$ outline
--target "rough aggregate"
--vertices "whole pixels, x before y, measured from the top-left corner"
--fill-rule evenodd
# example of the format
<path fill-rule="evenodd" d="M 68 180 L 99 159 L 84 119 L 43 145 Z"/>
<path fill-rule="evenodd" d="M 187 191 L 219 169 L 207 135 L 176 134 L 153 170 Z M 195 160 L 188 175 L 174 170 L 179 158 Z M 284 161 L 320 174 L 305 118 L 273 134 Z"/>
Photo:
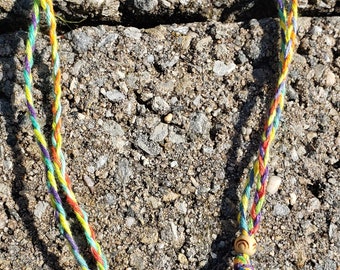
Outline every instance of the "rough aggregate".
<path fill-rule="evenodd" d="M 238 200 L 247 171 L 256 152 L 263 121 L 277 80 L 277 47 L 278 33 L 277 20 L 266 19 L 224 23 L 214 21 L 160 25 L 146 29 L 120 25 L 84 26 L 59 36 L 63 79 L 63 120 L 64 150 L 67 157 L 68 169 L 79 201 L 88 212 L 112 269 L 226 269 L 232 265 L 232 244 L 237 227 L 236 219 Z M 339 130 L 339 39 L 340 17 L 300 17 L 299 44 L 291 70 L 286 106 L 278 137 L 272 149 L 271 174 L 283 178 L 278 192 L 269 196 L 265 206 L 263 222 L 257 240 L 259 248 L 253 259 L 256 269 L 315 269 L 332 270 L 340 267 L 339 154 L 340 143 Z M 22 73 L 25 32 L 20 31 L 0 36 L 0 269 L 78 269 L 55 224 L 45 185 L 45 177 L 38 147 L 35 143 L 24 103 Z M 34 94 L 41 124 L 48 135 L 49 125 L 44 119 L 49 119 L 50 81 L 50 50 L 47 36 L 40 33 L 35 56 L 34 81 Z M 135 5 L 144 12 L 159 12 L 170 2 L 169 10 L 177 1 L 134 1 Z M 65 1 L 65 8 L 81 6 L 82 1 Z M 181 1 L 178 8 L 193 5 L 201 1 Z M 213 8 L 224 8 L 226 1 L 216 1 Z M 95 10 L 93 1 L 82 7 Z M 78 234 L 83 250 L 86 241 Z M 321 2 L 334 8 L 333 1 Z M 75 231 L 80 231 L 70 214 Z M 102 2 L 102 10 L 110 2 Z"/>

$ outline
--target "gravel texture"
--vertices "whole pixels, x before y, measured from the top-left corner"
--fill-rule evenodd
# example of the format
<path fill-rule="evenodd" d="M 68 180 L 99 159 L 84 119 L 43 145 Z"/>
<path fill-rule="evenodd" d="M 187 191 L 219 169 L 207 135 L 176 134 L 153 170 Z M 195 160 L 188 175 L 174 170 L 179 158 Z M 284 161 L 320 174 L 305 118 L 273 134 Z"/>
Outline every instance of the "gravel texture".
<path fill-rule="evenodd" d="M 112 269 L 229 269 L 233 258 L 232 244 L 237 227 L 236 220 L 238 199 L 246 173 L 256 152 L 263 121 L 277 80 L 278 21 L 268 18 L 225 23 L 215 21 L 160 25 L 146 29 L 119 25 L 84 26 L 59 36 L 63 79 L 63 119 L 64 148 L 75 192 L 80 202 L 88 212 Z M 340 66 L 339 43 L 340 17 L 300 17 L 299 42 L 288 83 L 286 108 L 277 138 L 272 150 L 271 173 L 283 179 L 278 192 L 268 196 L 261 229 L 257 237 L 258 250 L 253 259 L 256 269 L 306 269 L 329 270 L 339 269 L 340 254 L 339 113 L 340 98 L 339 71 Z M 57 228 L 46 190 L 44 170 L 25 107 L 22 72 L 25 32 L 0 34 L 0 269 L 78 269 Z M 44 119 L 50 119 L 49 104 L 51 91 L 48 37 L 40 34 L 35 55 L 34 92 L 41 123 L 48 135 L 49 125 Z M 142 12 L 152 12 L 169 1 L 133 1 Z M 82 248 L 85 242 L 71 214 L 72 223 Z M 180 1 L 180 7 L 197 1 Z"/>
<path fill-rule="evenodd" d="M 247 0 L 135 0 L 55 0 L 55 7 L 58 17 L 60 29 L 67 31 L 81 26 L 96 25 L 102 24 L 131 26 L 149 28 L 162 24 L 200 22 L 212 20 L 227 22 L 242 21 L 249 20 L 253 18 L 260 19 L 270 17 L 277 17 L 275 1 Z M 23 0 L 0 0 L 0 33 L 21 29 L 26 30 L 31 6 L 31 1 Z M 300 13 L 304 16 L 331 16 L 340 15 L 340 4 L 335 0 L 300 0 Z"/>

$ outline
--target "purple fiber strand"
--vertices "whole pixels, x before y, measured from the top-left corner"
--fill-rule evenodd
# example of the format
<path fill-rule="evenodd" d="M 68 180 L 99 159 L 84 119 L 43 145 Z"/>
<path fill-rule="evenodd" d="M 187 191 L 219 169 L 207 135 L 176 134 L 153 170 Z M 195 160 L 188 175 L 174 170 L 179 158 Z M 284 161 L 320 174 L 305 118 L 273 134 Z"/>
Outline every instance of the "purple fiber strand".
<path fill-rule="evenodd" d="M 54 212 L 55 218 L 57 221 L 59 218 L 59 212 L 58 211 L 54 211 L 55 213 Z"/>
<path fill-rule="evenodd" d="M 268 137 L 273 127 L 272 123 L 271 125 L 268 126 L 266 132 L 266 137 Z"/>
<path fill-rule="evenodd" d="M 26 104 L 28 108 L 31 115 L 35 118 L 36 118 L 36 114 L 35 110 L 31 104 L 27 101 Z"/>
<path fill-rule="evenodd" d="M 281 9 L 283 8 L 283 2 L 281 0 L 277 0 L 277 2 L 278 2 Z"/>
<path fill-rule="evenodd" d="M 254 196 L 254 202 L 256 205 L 259 200 L 259 196 L 257 191 Z"/>
<path fill-rule="evenodd" d="M 38 143 L 38 144 L 44 156 L 49 160 L 51 160 L 50 155 L 47 149 L 39 142 Z"/>
<path fill-rule="evenodd" d="M 32 14 L 32 23 L 35 29 L 37 28 L 37 21 L 34 11 Z"/>
<path fill-rule="evenodd" d="M 67 239 L 72 247 L 72 249 L 76 251 L 77 253 L 79 252 L 78 247 L 75 242 L 69 234 L 65 232 L 64 235 Z"/>
<path fill-rule="evenodd" d="M 279 84 L 278 90 L 275 96 L 275 99 L 277 99 L 280 94 L 281 94 L 282 90 L 283 89 L 285 85 L 285 80 L 287 79 L 284 79 L 280 85 Z"/>
<path fill-rule="evenodd" d="M 261 183 L 264 184 L 268 177 L 269 173 L 269 167 L 267 166 L 265 170 L 264 175 L 262 177 Z"/>
<path fill-rule="evenodd" d="M 259 150 L 261 158 L 262 157 L 264 156 L 264 151 L 262 146 L 260 146 Z"/>
<path fill-rule="evenodd" d="M 51 185 L 49 188 L 49 193 L 53 195 L 57 203 L 62 204 L 62 202 L 58 193 Z"/>
<path fill-rule="evenodd" d="M 254 227 L 255 227 L 260 223 L 261 219 L 261 212 L 259 212 L 254 221 Z"/>
<path fill-rule="evenodd" d="M 28 58 L 26 56 L 25 58 L 25 68 L 28 73 L 32 72 L 31 71 L 31 69 Z"/>

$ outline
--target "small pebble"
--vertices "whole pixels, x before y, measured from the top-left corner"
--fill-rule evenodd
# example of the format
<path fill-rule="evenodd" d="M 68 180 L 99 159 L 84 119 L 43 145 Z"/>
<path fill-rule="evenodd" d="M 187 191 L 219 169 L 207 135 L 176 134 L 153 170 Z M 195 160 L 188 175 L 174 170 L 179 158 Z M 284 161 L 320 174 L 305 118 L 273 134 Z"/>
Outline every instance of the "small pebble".
<path fill-rule="evenodd" d="M 313 198 L 309 200 L 307 207 L 307 211 L 310 212 L 314 212 L 320 209 L 321 205 L 321 203 L 318 198 Z"/>
<path fill-rule="evenodd" d="M 148 227 L 150 228 L 146 228 L 142 234 L 141 235 L 140 241 L 144 244 L 150 245 L 148 244 L 153 244 L 157 243 L 159 237 L 157 229 Z"/>
<path fill-rule="evenodd" d="M 278 190 L 282 181 L 282 179 L 278 176 L 271 176 L 268 181 L 267 190 L 268 193 L 271 194 L 275 194 Z"/>
<path fill-rule="evenodd" d="M 296 203 L 297 199 L 297 195 L 294 193 L 290 193 L 290 204 L 293 205 Z"/>
<path fill-rule="evenodd" d="M 291 153 L 291 159 L 296 162 L 297 161 L 299 160 L 299 157 L 297 152 L 295 148 L 292 149 L 290 155 Z"/>
<path fill-rule="evenodd" d="M 184 265 L 188 265 L 188 260 L 186 256 L 184 254 L 180 253 L 178 255 L 178 260 L 180 263 L 180 264 Z"/>
<path fill-rule="evenodd" d="M 84 175 L 83 178 L 84 181 L 89 188 L 92 193 L 94 192 L 94 184 L 93 180 L 89 177 L 90 176 Z"/>
<path fill-rule="evenodd" d="M 136 143 L 136 145 L 141 149 L 148 154 L 152 156 L 157 156 L 161 151 L 161 147 L 156 143 L 152 141 L 149 141 L 145 135 L 141 135 L 137 138 Z"/>
<path fill-rule="evenodd" d="M 153 209 L 155 209 L 159 208 L 162 204 L 159 199 L 153 196 L 149 197 L 148 199 Z"/>
<path fill-rule="evenodd" d="M 157 142 L 160 142 L 164 140 L 168 134 L 168 125 L 163 123 L 159 123 L 155 128 L 150 137 L 150 140 Z"/>
<path fill-rule="evenodd" d="M 129 164 L 129 160 L 125 158 L 124 158 L 120 160 L 119 159 L 118 164 L 117 177 L 122 184 L 124 184 L 128 183 L 130 178 L 132 174 Z"/>
<path fill-rule="evenodd" d="M 179 198 L 180 195 L 171 191 L 167 192 L 163 197 L 162 200 L 165 202 L 169 202 L 174 201 Z"/>
<path fill-rule="evenodd" d="M 8 171 L 12 169 L 13 167 L 13 162 L 10 160 L 6 160 L 4 161 L 3 162 L 3 166 L 4 170 Z"/>
<path fill-rule="evenodd" d="M 134 0 L 134 4 L 136 8 L 140 10 L 149 12 L 150 11 L 154 9 L 158 4 L 158 0 Z"/>
<path fill-rule="evenodd" d="M 211 124 L 209 120 L 205 114 L 203 113 L 197 113 L 192 115 L 190 123 L 190 131 L 195 134 L 207 134 L 209 131 L 211 127 Z"/>
<path fill-rule="evenodd" d="M 324 72 L 326 73 L 325 76 L 325 86 L 329 86 L 328 87 L 335 85 L 336 81 L 336 77 L 334 73 L 333 72 L 329 70 L 330 71 Z"/>
<path fill-rule="evenodd" d="M 7 216 L 5 212 L 1 212 L 0 215 L 0 230 L 1 230 L 5 228 L 8 221 L 8 220 Z"/>
<path fill-rule="evenodd" d="M 39 219 L 41 219 L 41 218 L 46 210 L 49 204 L 47 202 L 39 201 L 36 206 L 34 211 L 34 215 Z"/>
<path fill-rule="evenodd" d="M 225 75 L 227 75 L 231 73 L 236 67 L 236 65 L 232 62 L 227 65 L 223 62 L 218 60 L 219 61 L 215 61 L 213 68 L 213 72 L 214 72 L 216 76 L 221 77 Z"/>
<path fill-rule="evenodd" d="M 337 230 L 338 228 L 336 224 L 332 223 L 329 225 L 329 238 L 332 239 L 334 237 L 338 230 Z"/>
<path fill-rule="evenodd" d="M 276 216 L 285 216 L 289 215 L 290 211 L 289 207 L 287 205 L 277 204 L 274 207 L 273 211 L 273 215 Z"/>
<path fill-rule="evenodd" d="M 108 159 L 108 156 L 104 155 L 99 157 L 97 162 L 96 163 L 96 168 L 97 170 L 103 167 L 106 163 Z"/>
<path fill-rule="evenodd" d="M 3 199 L 7 197 L 10 197 L 11 195 L 11 188 L 10 186 L 0 182 L 0 198 L 4 198 Z"/>
<path fill-rule="evenodd" d="M 167 123 L 170 123 L 172 121 L 173 115 L 174 114 L 170 113 L 168 114 L 164 117 L 164 121 Z"/>
<path fill-rule="evenodd" d="M 175 204 L 175 208 L 182 214 L 186 214 L 187 212 L 187 203 L 183 201 L 184 202 L 176 202 Z"/>
<path fill-rule="evenodd" d="M 151 106 L 153 111 L 157 113 L 165 114 L 169 112 L 170 111 L 170 107 L 168 103 L 162 98 L 158 96 L 153 98 Z"/>
<path fill-rule="evenodd" d="M 314 26 L 311 30 L 311 34 L 314 35 L 321 35 L 322 31 L 322 28 L 318 26 Z"/>
<path fill-rule="evenodd" d="M 125 220 L 125 223 L 128 228 L 130 228 L 134 225 L 136 221 L 135 218 L 131 217 L 127 217 Z"/>
<path fill-rule="evenodd" d="M 140 30 L 140 29 L 133 27 L 127 27 L 124 31 L 125 36 L 132 39 L 139 40 L 140 40 L 140 39 L 142 35 L 141 31 Z"/>
<path fill-rule="evenodd" d="M 173 161 L 170 163 L 170 167 L 173 168 L 178 166 L 178 162 L 177 161 Z"/>
<path fill-rule="evenodd" d="M 106 97 L 111 101 L 114 103 L 116 103 L 124 100 L 125 99 L 125 95 L 121 93 L 121 92 L 117 90 L 112 90 L 114 91 L 107 91 L 106 93 Z"/>
<path fill-rule="evenodd" d="M 168 139 L 169 137 L 169 141 L 175 144 L 179 144 L 187 142 L 186 141 L 185 137 L 182 135 L 180 135 L 172 131 L 170 131 L 169 135 Z"/>

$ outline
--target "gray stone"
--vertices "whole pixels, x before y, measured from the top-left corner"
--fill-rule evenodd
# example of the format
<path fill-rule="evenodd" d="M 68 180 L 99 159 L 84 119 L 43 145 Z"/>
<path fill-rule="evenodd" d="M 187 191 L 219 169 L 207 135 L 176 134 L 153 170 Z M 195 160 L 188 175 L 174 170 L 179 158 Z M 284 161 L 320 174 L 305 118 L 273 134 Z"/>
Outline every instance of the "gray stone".
<path fill-rule="evenodd" d="M 1 183 L 0 181 L 0 194 L 2 198 L 9 198 L 11 195 L 11 190 L 10 186 L 4 183 Z"/>
<path fill-rule="evenodd" d="M 99 48 L 104 47 L 109 44 L 113 44 L 117 39 L 118 38 L 118 34 L 116 33 L 109 33 L 111 32 L 105 34 L 105 35 L 98 44 L 97 47 Z"/>
<path fill-rule="evenodd" d="M 90 49 L 93 45 L 94 40 L 93 39 L 90 35 L 91 34 L 86 32 L 88 31 L 76 31 L 78 32 L 74 32 L 72 36 L 72 40 L 74 45 L 74 48 L 80 53 L 82 53 Z"/>
<path fill-rule="evenodd" d="M 0 232 L 5 228 L 8 222 L 8 218 L 6 213 L 4 212 L 6 211 L 0 211 Z M 3 208 L 3 205 L 1 205 L 0 204 L 1 208 Z"/>
<path fill-rule="evenodd" d="M 190 123 L 190 132 L 194 134 L 199 134 L 201 135 L 209 133 L 211 126 L 211 124 L 209 120 L 204 113 L 195 113 L 191 116 Z"/>
<path fill-rule="evenodd" d="M 124 30 L 124 32 L 125 36 L 132 39 L 136 40 L 140 40 L 140 39 L 142 35 L 141 31 L 140 30 L 140 29 L 133 27 L 129 27 Z"/>
<path fill-rule="evenodd" d="M 141 243 L 149 245 L 152 244 L 156 244 L 158 241 L 158 232 L 156 228 L 151 228 L 149 227 L 144 229 L 142 235 L 141 233 L 140 239 Z"/>
<path fill-rule="evenodd" d="M 161 150 L 161 147 L 156 143 L 152 141 L 148 140 L 147 136 L 144 134 L 142 134 L 137 137 L 136 144 L 139 148 L 148 154 L 152 156 L 156 156 L 160 154 Z"/>
<path fill-rule="evenodd" d="M 134 4 L 136 8 L 142 10 L 142 11 L 146 11 L 148 12 L 154 9 L 158 4 L 158 0 L 134 0 Z"/>
<path fill-rule="evenodd" d="M 49 205 L 50 204 L 44 201 L 39 201 L 36 206 L 34 211 L 34 215 L 39 219 L 41 219 L 44 214 L 46 210 Z"/>
<path fill-rule="evenodd" d="M 114 103 L 123 101 L 124 99 L 125 101 L 125 95 L 120 92 L 121 91 L 115 90 L 111 90 L 113 91 L 107 91 L 106 94 L 105 94 L 108 99 Z"/>
<path fill-rule="evenodd" d="M 285 216 L 289 215 L 290 211 L 289 207 L 286 205 L 279 204 L 275 204 L 274 206 L 273 213 L 274 216 Z"/>
<path fill-rule="evenodd" d="M 4 160 L 3 163 L 3 167 L 5 171 L 9 171 L 12 170 L 13 166 L 13 162 L 10 160 Z"/>
<path fill-rule="evenodd" d="M 97 161 L 96 164 L 96 168 L 97 170 L 101 168 L 107 163 L 108 157 L 107 155 L 102 155 L 104 156 L 100 156 Z"/>
<path fill-rule="evenodd" d="M 339 241 L 340 236 L 340 232 L 338 230 L 338 226 L 336 224 L 332 223 L 329 226 L 329 230 L 328 234 L 330 239 L 337 238 L 338 238 Z"/>
<path fill-rule="evenodd" d="M 109 134 L 113 137 L 123 136 L 124 135 L 124 131 L 121 126 L 117 123 L 114 121 L 113 120 L 105 122 L 104 127 L 103 125 L 103 130 Z"/>
<path fill-rule="evenodd" d="M 125 220 L 125 225 L 129 228 L 130 228 L 136 223 L 136 219 L 132 217 L 127 217 Z"/>
<path fill-rule="evenodd" d="M 228 63 L 227 66 L 224 62 L 217 60 L 219 61 L 215 61 L 213 68 L 213 72 L 214 72 L 216 76 L 221 77 L 227 75 L 229 75 L 236 67 L 236 65 L 232 62 Z"/>
<path fill-rule="evenodd" d="M 173 168 L 178 166 L 178 162 L 177 161 L 173 161 L 169 164 L 171 165 L 169 166 Z"/>
<path fill-rule="evenodd" d="M 314 212 L 319 210 L 321 206 L 321 203 L 319 199 L 317 198 L 313 198 L 309 200 L 307 207 L 307 211 L 310 212 Z"/>
<path fill-rule="evenodd" d="M 168 125 L 163 123 L 159 123 L 155 128 L 150 137 L 150 140 L 157 142 L 160 142 L 164 140 L 168 134 Z"/>
<path fill-rule="evenodd" d="M 179 144 L 187 142 L 186 141 L 185 137 L 182 135 L 178 134 L 172 130 L 170 130 L 169 137 L 169 141 L 175 144 Z"/>
<path fill-rule="evenodd" d="M 118 161 L 117 176 L 117 177 L 121 183 L 125 184 L 129 182 L 132 175 L 131 169 L 130 168 L 128 159 L 124 158 L 122 158 L 122 159 Z"/>
<path fill-rule="evenodd" d="M 226 75 L 227 71 L 227 67 L 225 63 L 221 61 L 217 60 L 219 61 L 215 61 L 213 68 L 213 72 L 214 72 L 216 76 L 222 77 L 222 76 Z"/>
<path fill-rule="evenodd" d="M 151 106 L 153 111 L 155 111 L 157 113 L 166 114 L 170 111 L 170 107 L 168 103 L 162 98 L 158 96 L 157 96 L 153 98 Z"/>
<path fill-rule="evenodd" d="M 105 196 L 105 203 L 109 205 L 113 205 L 116 201 L 116 197 L 115 195 L 111 193 L 107 193 Z"/>

